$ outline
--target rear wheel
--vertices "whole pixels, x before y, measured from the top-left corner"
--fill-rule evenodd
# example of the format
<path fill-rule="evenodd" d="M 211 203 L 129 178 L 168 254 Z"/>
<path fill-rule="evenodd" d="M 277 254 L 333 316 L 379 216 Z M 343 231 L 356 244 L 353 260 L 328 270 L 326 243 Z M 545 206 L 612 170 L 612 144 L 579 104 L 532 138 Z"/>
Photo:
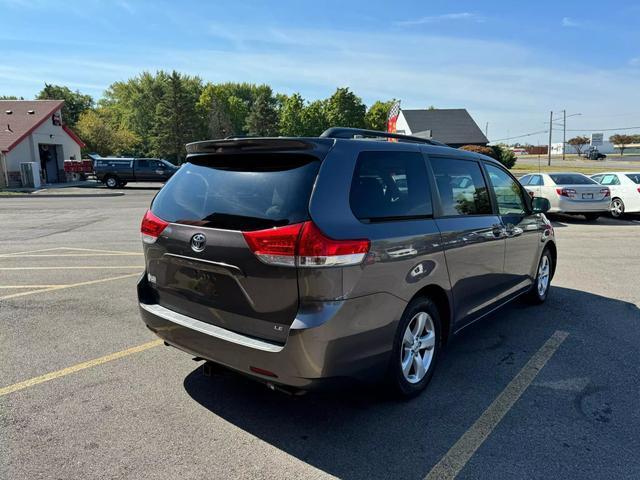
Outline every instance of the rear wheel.
<path fill-rule="evenodd" d="M 422 297 L 415 299 L 409 303 L 402 317 L 397 330 L 387 377 L 395 392 L 402 397 L 408 398 L 416 395 L 424 389 L 431 379 L 435 367 L 441 344 L 441 324 L 439 314 L 435 304 L 430 299 Z"/>
<path fill-rule="evenodd" d="M 108 176 L 104 181 L 105 185 L 109 188 L 112 189 L 118 187 L 119 183 L 117 178 L 113 176 Z"/>
<path fill-rule="evenodd" d="M 614 198 L 611 203 L 610 210 L 611 215 L 615 218 L 619 218 L 623 216 L 624 215 L 625 207 L 623 202 L 622 199 L 618 198 Z"/>
<path fill-rule="evenodd" d="M 597 220 L 600 216 L 600 214 L 598 213 L 588 213 L 583 215 L 587 221 L 593 221 Z"/>
<path fill-rule="evenodd" d="M 531 290 L 529 293 L 528 297 L 531 302 L 536 304 L 540 304 L 544 303 L 549 293 L 553 268 L 553 259 L 549 249 L 545 249 L 540 259 L 535 280 Z"/>

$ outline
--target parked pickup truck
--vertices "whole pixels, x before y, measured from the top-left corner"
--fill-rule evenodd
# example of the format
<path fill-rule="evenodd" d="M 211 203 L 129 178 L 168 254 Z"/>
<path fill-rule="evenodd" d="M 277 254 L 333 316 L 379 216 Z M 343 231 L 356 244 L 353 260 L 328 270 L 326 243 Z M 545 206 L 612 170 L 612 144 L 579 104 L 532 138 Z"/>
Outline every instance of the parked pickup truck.
<path fill-rule="evenodd" d="M 149 158 L 111 158 L 96 156 L 92 156 L 94 163 L 94 171 L 97 178 L 109 188 L 123 187 L 129 182 L 165 182 L 180 168 L 165 160 Z"/>

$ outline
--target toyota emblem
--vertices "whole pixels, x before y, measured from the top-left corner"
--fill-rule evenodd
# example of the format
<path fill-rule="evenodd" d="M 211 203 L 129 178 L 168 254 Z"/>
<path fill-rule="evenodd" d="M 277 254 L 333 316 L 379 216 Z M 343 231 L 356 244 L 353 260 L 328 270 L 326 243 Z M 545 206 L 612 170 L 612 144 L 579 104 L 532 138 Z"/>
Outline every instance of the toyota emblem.
<path fill-rule="evenodd" d="M 191 246 L 192 250 L 196 252 L 200 252 L 204 251 L 206 244 L 206 239 L 205 235 L 201 233 L 196 233 L 198 234 L 193 235 L 191 239 Z"/>

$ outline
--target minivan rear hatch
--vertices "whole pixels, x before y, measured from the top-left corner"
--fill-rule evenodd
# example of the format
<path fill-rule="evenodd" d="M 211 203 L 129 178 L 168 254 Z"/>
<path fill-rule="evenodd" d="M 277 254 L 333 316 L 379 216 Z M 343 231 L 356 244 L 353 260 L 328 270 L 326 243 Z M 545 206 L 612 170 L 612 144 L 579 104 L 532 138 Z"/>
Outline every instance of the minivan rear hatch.
<path fill-rule="evenodd" d="M 309 219 L 308 204 L 321 161 L 330 147 L 331 141 L 300 142 L 289 144 L 284 140 L 262 140 L 248 139 L 197 144 L 187 161 L 156 196 L 150 208 L 151 214 L 168 224 L 158 237 L 145 245 L 148 279 L 161 306 L 193 318 L 239 333 L 276 342 L 284 342 L 298 309 L 298 283 L 296 266 L 263 262 L 250 248 L 245 237 L 249 232 L 263 231 L 304 222 Z"/>

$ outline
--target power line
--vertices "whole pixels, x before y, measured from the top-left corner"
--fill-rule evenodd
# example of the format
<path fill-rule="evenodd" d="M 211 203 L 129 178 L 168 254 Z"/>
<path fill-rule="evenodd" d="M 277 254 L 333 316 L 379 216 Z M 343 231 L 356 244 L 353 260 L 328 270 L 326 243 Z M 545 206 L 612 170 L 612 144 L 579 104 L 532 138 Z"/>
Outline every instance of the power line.
<path fill-rule="evenodd" d="M 585 131 L 593 131 L 597 132 L 612 131 L 627 130 L 640 129 L 640 125 L 635 127 L 626 127 L 607 129 L 567 129 L 567 131 L 574 131 L 578 132 Z"/>
<path fill-rule="evenodd" d="M 496 142 L 526 137 L 535 135 L 543 133 L 548 133 L 548 130 L 540 130 L 542 131 L 538 131 L 520 135 L 516 136 L 499 139 L 495 140 L 491 140 L 491 143 Z"/>

